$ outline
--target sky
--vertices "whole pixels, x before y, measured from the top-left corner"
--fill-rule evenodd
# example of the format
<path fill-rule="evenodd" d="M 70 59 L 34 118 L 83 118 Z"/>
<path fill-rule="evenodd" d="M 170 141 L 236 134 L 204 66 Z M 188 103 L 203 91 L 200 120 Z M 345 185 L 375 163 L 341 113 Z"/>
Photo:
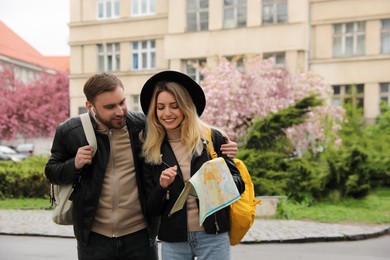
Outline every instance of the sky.
<path fill-rule="evenodd" d="M 23 39 L 43 55 L 48 56 L 57 56 L 70 55 L 70 48 L 68 44 L 69 38 L 69 29 L 68 25 L 69 21 L 69 0 L 0 0 L 0 20 Z"/>

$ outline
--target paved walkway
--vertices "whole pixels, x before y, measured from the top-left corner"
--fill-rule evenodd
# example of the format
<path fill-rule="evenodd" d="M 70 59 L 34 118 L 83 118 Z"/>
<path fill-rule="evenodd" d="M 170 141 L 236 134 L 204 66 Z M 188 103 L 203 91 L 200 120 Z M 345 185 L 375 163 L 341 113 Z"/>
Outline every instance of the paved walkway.
<path fill-rule="evenodd" d="M 288 242 L 286 243 L 301 242 L 336 241 L 345 240 L 357 240 L 380 236 L 381 235 L 390 234 L 390 224 L 384 225 L 356 225 L 334 224 L 321 223 L 304 221 L 280 220 L 274 220 L 256 219 L 254 224 L 242 241 L 242 243 L 275 243 Z M 50 210 L 0 210 L 0 234 L 25 235 L 45 236 L 66 237 L 74 237 L 72 226 L 63 226 L 52 223 Z"/>

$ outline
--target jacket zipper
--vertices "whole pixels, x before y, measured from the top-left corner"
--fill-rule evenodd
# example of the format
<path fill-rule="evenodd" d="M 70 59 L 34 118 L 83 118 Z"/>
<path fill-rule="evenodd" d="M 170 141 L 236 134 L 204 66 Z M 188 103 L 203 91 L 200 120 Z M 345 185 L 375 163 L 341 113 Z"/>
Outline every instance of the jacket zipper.
<path fill-rule="evenodd" d="M 117 206 L 117 188 L 115 174 L 115 165 L 113 153 L 112 140 L 112 129 L 110 129 L 109 132 L 110 150 L 111 164 L 113 180 L 112 186 L 113 190 L 113 194 L 112 211 L 113 215 L 112 232 L 113 232 L 112 237 L 116 237 L 117 218 L 116 214 Z"/>
<path fill-rule="evenodd" d="M 170 193 L 169 188 L 166 192 L 165 199 L 166 200 L 170 200 Z M 170 168 L 171 166 L 167 164 L 167 163 L 162 160 L 162 163 L 165 167 Z M 183 182 L 184 186 L 185 184 L 185 182 L 182 175 L 180 174 L 175 175 L 178 176 L 179 176 Z M 178 169 L 180 168 L 179 164 L 178 166 L 177 164 Z M 161 154 L 161 157 L 163 157 L 163 154 Z M 172 150 L 171 148 L 172 153 L 174 154 Z"/>
<path fill-rule="evenodd" d="M 216 234 L 218 234 L 220 229 L 217 221 L 216 213 L 214 213 L 214 222 L 216 229 Z"/>

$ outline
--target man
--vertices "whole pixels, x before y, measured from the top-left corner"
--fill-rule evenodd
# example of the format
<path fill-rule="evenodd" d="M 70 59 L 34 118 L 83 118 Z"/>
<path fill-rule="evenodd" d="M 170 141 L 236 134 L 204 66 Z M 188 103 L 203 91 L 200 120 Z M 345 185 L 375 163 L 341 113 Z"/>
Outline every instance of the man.
<path fill-rule="evenodd" d="M 142 166 L 140 133 L 144 130 L 145 122 L 145 116 L 141 113 L 127 111 L 126 101 L 123 84 L 116 76 L 108 73 L 95 74 L 88 79 L 84 86 L 84 93 L 87 99 L 86 105 L 91 117 L 96 136 L 98 149 L 94 157 L 92 147 L 88 145 L 82 126 L 80 117 L 73 117 L 64 122 L 57 127 L 51 151 L 51 156 L 45 168 L 45 173 L 50 182 L 59 185 L 74 183 L 74 191 L 71 197 L 73 204 L 74 233 L 77 240 L 78 258 L 82 260 L 93 259 L 157 259 L 156 237 L 158 220 L 146 216 L 145 195 L 142 172 Z M 221 147 L 229 156 L 235 156 L 237 149 L 235 143 L 231 142 L 229 146 Z"/>

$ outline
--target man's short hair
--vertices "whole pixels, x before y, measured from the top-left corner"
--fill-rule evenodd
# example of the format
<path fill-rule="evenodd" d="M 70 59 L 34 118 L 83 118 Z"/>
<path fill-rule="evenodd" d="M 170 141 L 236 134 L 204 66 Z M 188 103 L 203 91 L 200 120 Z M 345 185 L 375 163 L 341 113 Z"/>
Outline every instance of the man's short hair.
<path fill-rule="evenodd" d="M 89 102 L 93 104 L 96 96 L 105 92 L 110 92 L 114 90 L 118 87 L 120 87 L 124 90 L 123 84 L 119 78 L 114 75 L 113 74 L 104 72 L 104 73 L 95 74 L 88 79 L 84 85 L 84 89 L 83 90 L 86 97 Z"/>

